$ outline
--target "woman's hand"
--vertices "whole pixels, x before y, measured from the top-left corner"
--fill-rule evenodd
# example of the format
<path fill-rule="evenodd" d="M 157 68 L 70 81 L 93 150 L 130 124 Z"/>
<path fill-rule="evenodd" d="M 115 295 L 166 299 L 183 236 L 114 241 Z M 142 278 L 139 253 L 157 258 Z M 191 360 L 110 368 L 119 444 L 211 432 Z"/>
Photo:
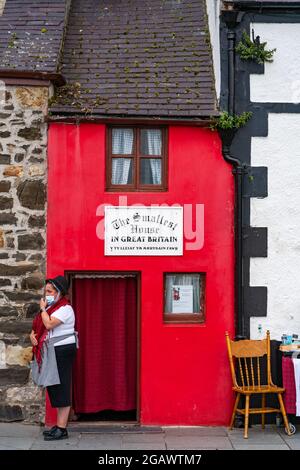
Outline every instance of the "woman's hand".
<path fill-rule="evenodd" d="M 41 298 L 40 303 L 40 307 L 41 309 L 45 309 L 47 304 L 47 303 L 44 298 Z"/>
<path fill-rule="evenodd" d="M 38 342 L 36 338 L 36 332 L 35 334 L 33 330 L 30 335 L 30 340 L 32 345 L 35 346 L 39 343 Z"/>

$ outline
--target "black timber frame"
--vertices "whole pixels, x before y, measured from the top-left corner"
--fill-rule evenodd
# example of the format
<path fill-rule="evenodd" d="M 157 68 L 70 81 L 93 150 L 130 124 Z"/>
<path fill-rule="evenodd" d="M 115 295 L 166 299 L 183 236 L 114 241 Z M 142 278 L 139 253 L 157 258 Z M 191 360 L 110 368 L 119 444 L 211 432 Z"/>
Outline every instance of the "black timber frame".
<path fill-rule="evenodd" d="M 264 64 L 260 65 L 250 61 L 242 61 L 239 56 L 235 53 L 235 82 L 234 105 L 235 113 L 239 114 L 245 111 L 251 111 L 253 115 L 249 123 L 236 134 L 230 150 L 232 157 L 238 159 L 248 167 L 244 175 L 242 200 L 243 208 L 242 224 L 243 242 L 242 268 L 243 272 L 242 288 L 243 292 L 243 303 L 241 311 L 235 312 L 239 319 L 236 323 L 244 324 L 243 336 L 250 338 L 250 317 L 267 317 L 267 306 L 268 294 L 266 286 L 250 286 L 250 257 L 268 257 L 268 232 L 266 227 L 250 227 L 250 197 L 263 198 L 268 197 L 268 168 L 251 166 L 251 137 L 268 136 L 268 113 L 300 113 L 300 104 L 282 103 L 250 102 L 250 74 L 264 74 Z M 251 2 L 237 2 L 234 11 L 222 11 L 221 16 L 220 34 L 221 50 L 221 87 L 220 106 L 221 110 L 228 110 L 228 103 L 230 102 L 228 82 L 229 78 L 228 49 L 228 41 L 227 37 L 228 31 L 234 31 L 236 36 L 236 44 L 240 41 L 244 30 L 251 36 L 250 23 L 300 23 L 300 2 L 287 4 L 284 9 L 282 3 L 278 4 L 260 1 L 258 5 Z M 273 59 L 276 61 L 276 51 Z"/>

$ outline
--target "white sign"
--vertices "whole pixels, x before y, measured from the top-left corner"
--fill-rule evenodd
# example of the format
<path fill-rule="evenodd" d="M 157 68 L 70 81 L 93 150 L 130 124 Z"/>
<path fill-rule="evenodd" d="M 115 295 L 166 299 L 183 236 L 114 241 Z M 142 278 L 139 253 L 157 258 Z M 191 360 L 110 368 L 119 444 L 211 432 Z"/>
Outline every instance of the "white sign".
<path fill-rule="evenodd" d="M 193 285 L 172 285 L 172 313 L 193 313 Z"/>
<path fill-rule="evenodd" d="M 183 207 L 167 207 L 121 206 L 117 207 L 113 206 L 105 206 L 105 255 L 110 256 L 134 255 L 147 256 L 181 256 L 183 253 Z"/>

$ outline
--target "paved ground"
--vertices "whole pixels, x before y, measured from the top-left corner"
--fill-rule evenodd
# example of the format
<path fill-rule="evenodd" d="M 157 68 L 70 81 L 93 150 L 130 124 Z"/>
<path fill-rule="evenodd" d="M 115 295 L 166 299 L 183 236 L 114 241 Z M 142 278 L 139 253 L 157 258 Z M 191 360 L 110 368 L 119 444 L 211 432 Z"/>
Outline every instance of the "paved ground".
<path fill-rule="evenodd" d="M 71 429 L 68 440 L 53 442 L 44 441 L 42 435 L 43 427 L 13 423 L 0 423 L 0 450 L 58 449 L 73 450 L 81 450 L 85 449 L 96 450 L 186 450 L 205 450 L 209 449 L 230 450 L 240 449 L 250 450 L 254 449 L 271 450 L 300 450 L 300 431 L 291 437 L 286 436 L 282 428 L 277 428 L 273 426 L 269 426 L 263 431 L 260 426 L 253 426 L 249 431 L 249 436 L 248 440 L 243 439 L 243 429 L 235 429 L 230 432 L 227 428 L 219 427 L 183 427 L 149 428 L 149 432 L 143 428 L 143 432 L 132 431 L 128 432 L 120 431 L 114 432 L 110 429 L 99 432 L 85 432 L 86 430 Z"/>

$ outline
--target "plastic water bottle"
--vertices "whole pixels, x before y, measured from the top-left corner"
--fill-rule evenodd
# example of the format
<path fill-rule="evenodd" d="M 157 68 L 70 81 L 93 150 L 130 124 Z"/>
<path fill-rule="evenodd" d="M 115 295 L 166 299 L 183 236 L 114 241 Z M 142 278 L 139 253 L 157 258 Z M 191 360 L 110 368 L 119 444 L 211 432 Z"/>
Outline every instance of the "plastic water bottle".
<path fill-rule="evenodd" d="M 279 427 L 281 426 L 281 416 L 278 412 L 276 415 L 276 426 Z"/>
<path fill-rule="evenodd" d="M 261 338 L 262 332 L 262 326 L 260 323 L 258 326 L 258 333 Z"/>

